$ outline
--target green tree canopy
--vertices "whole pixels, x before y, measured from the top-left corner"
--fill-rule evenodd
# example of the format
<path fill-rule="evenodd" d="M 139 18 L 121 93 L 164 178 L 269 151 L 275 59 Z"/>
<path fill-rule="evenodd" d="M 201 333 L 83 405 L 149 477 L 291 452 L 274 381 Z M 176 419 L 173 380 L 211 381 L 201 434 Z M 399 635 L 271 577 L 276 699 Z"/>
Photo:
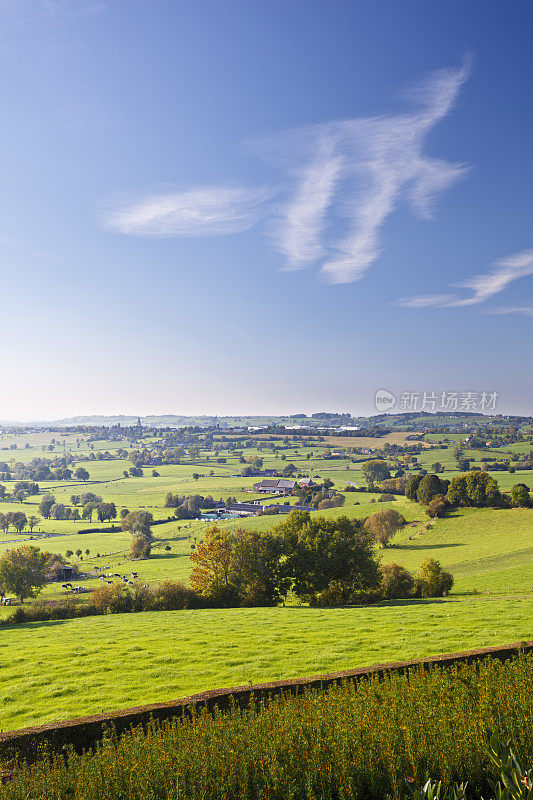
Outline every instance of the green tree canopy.
<path fill-rule="evenodd" d="M 480 507 L 498 507 L 502 505 L 502 500 L 497 481 L 487 473 L 482 471 L 474 471 L 452 478 L 447 494 L 447 499 L 453 506 Z"/>
<path fill-rule="evenodd" d="M 51 509 L 56 503 L 55 496 L 48 494 L 44 496 L 39 505 L 39 511 L 42 516 L 46 519 L 50 519 L 50 513 Z"/>
<path fill-rule="evenodd" d="M 42 551 L 37 547 L 30 545 L 26 545 L 6 551 L 0 560 L 0 582 L 6 590 L 12 592 L 19 597 L 21 603 L 28 597 L 34 597 L 42 588 L 46 582 L 46 575 L 50 554 Z"/>
<path fill-rule="evenodd" d="M 239 528 L 231 529 L 213 526 L 207 530 L 203 543 L 199 543 L 191 558 L 195 565 L 191 577 L 191 586 L 200 594 L 224 605 L 257 606 L 275 605 L 280 600 L 280 589 L 283 583 L 280 571 L 280 560 L 282 553 L 282 541 L 268 533 L 264 534 Z"/>
<path fill-rule="evenodd" d="M 390 471 L 385 461 L 377 459 L 372 459 L 374 460 L 367 461 L 362 464 L 362 472 L 369 488 L 373 489 L 375 484 L 379 483 L 383 480 L 390 478 Z"/>
<path fill-rule="evenodd" d="M 151 527 L 153 523 L 153 516 L 150 512 L 139 510 L 131 512 L 122 519 L 122 526 L 123 530 L 131 532 L 135 536 L 142 537 L 151 541 L 152 537 Z"/>
<path fill-rule="evenodd" d="M 524 484 L 520 483 L 513 486 L 511 490 L 511 501 L 513 506 L 518 507 L 526 507 L 526 508 L 531 506 L 531 498 L 528 487 Z"/>
<path fill-rule="evenodd" d="M 446 494 L 450 482 L 447 480 L 441 479 L 435 474 L 430 474 L 423 477 L 419 484 L 416 495 L 418 502 L 424 505 L 428 505 L 436 496 L 443 496 Z"/>
<path fill-rule="evenodd" d="M 448 572 L 443 569 L 439 561 L 428 557 L 422 563 L 420 568 L 415 577 L 416 586 L 419 593 L 424 597 L 436 597 L 446 595 L 451 589 L 454 582 L 453 576 Z"/>
<path fill-rule="evenodd" d="M 406 521 L 404 517 L 395 509 L 388 508 L 382 509 L 375 512 L 368 517 L 365 523 L 365 529 L 370 533 L 374 540 L 380 543 L 383 548 L 385 548 L 398 529 L 404 525 Z"/>
<path fill-rule="evenodd" d="M 272 533 L 282 539 L 285 557 L 283 563 L 283 574 L 299 597 L 312 603 L 321 602 L 321 595 L 334 588 L 338 602 L 355 602 L 361 593 L 374 589 L 379 585 L 378 563 L 375 557 L 372 535 L 364 529 L 359 520 L 350 520 L 345 516 L 334 519 L 311 515 L 307 512 L 292 511 L 285 521 L 275 526 Z"/>
<path fill-rule="evenodd" d="M 409 477 L 406 484 L 405 489 L 405 495 L 408 499 L 413 500 L 417 500 L 417 494 L 418 488 L 424 476 L 420 474 L 414 474 Z"/>

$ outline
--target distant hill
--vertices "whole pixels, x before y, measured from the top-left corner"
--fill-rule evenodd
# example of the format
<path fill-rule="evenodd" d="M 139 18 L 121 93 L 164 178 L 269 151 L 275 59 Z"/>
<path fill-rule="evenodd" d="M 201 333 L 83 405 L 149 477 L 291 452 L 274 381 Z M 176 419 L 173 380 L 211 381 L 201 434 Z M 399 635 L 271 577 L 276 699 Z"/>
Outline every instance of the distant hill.
<path fill-rule="evenodd" d="M 170 414 L 140 416 L 142 427 L 151 428 L 168 428 L 196 427 L 207 428 L 217 426 L 223 429 L 238 427 L 247 427 L 284 426 L 296 430 L 300 427 L 357 427 L 364 430 L 419 431 L 429 431 L 440 428 L 463 430 L 472 426 L 484 425 L 499 426 L 533 425 L 533 418 L 507 415 L 493 415 L 470 412 L 439 412 L 433 413 L 417 411 L 386 414 L 379 414 L 367 417 L 351 417 L 345 413 L 317 412 L 311 415 L 297 414 L 278 416 L 262 416 L 258 415 L 226 416 L 207 415 L 193 416 Z M 0 421 L 0 425 L 7 427 L 62 428 L 79 426 L 112 427 L 118 425 L 125 427 L 137 426 L 139 416 L 118 414 L 116 415 L 83 415 L 53 420 L 36 422 Z"/>

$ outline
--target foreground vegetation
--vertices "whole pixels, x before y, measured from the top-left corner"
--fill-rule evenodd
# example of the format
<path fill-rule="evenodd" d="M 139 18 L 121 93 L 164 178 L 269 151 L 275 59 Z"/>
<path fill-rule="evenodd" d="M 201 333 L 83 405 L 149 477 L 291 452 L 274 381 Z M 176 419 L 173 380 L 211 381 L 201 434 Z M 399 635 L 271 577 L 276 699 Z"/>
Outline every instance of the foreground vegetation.
<path fill-rule="evenodd" d="M 428 672 L 413 668 L 406 677 L 391 673 L 382 680 L 367 678 L 356 687 L 350 683 L 324 690 L 310 690 L 302 697 L 283 696 L 258 707 L 213 714 L 204 713 L 150 728 L 147 736 L 139 727 L 117 741 L 111 730 L 94 754 L 49 757 L 32 766 L 15 767 L 0 794 L 6 800 L 40 800 L 46 798 L 81 800 L 135 800 L 181 798 L 198 800 L 350 800 L 357 797 L 400 800 L 407 795 L 407 786 L 423 782 L 430 776 L 441 783 L 444 791 L 454 783 L 467 781 L 473 796 L 492 796 L 491 780 L 497 782 L 499 772 L 487 752 L 487 729 L 498 730 L 502 741 L 511 740 L 517 758 L 527 765 L 533 758 L 532 696 L 533 656 L 524 655 L 504 663 L 488 659 L 475 666 L 433 668 Z M 527 783 L 521 796 L 527 797 Z"/>

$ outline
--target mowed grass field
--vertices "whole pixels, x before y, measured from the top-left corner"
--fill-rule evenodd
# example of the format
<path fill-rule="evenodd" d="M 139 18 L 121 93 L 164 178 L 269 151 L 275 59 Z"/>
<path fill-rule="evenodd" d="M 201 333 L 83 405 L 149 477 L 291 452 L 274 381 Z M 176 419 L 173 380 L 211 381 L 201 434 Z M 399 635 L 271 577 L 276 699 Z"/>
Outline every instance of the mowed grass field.
<path fill-rule="evenodd" d="M 3 730 L 142 704 L 176 699 L 207 689 L 317 674 L 371 664 L 406 659 L 531 638 L 532 599 L 523 597 L 500 598 L 480 598 L 404 601 L 363 608 L 311 609 L 306 607 L 163 612 L 109 616 L 57 622 L 31 623 L 15 628 L 4 628 L 0 634 L 0 666 L 2 677 L 0 693 L 0 726 Z"/>

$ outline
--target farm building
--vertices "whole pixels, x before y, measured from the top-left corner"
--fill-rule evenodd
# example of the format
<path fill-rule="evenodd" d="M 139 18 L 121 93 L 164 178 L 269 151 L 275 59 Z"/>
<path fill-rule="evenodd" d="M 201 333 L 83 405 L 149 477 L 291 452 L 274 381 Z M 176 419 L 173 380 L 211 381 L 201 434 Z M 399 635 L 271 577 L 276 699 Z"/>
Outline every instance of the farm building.
<path fill-rule="evenodd" d="M 291 479 L 265 479 L 260 482 L 253 485 L 253 491 L 284 495 L 290 494 L 296 485 L 296 481 Z"/>
<path fill-rule="evenodd" d="M 75 576 L 75 572 L 73 567 L 69 565 L 63 565 L 56 567 L 50 577 L 51 580 L 58 581 L 67 581 L 72 580 Z"/>

